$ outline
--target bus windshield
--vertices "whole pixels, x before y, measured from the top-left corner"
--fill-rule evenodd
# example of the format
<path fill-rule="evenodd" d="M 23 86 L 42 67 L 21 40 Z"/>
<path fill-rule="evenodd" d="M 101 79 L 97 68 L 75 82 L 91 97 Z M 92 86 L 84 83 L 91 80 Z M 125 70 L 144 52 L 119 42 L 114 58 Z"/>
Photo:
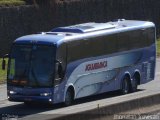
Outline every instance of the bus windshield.
<path fill-rule="evenodd" d="M 14 45 L 11 52 L 9 61 L 8 74 L 8 83 L 14 85 L 20 86 L 39 87 L 49 87 L 53 86 L 54 72 L 54 65 L 55 51 L 53 46 L 35 45 Z"/>

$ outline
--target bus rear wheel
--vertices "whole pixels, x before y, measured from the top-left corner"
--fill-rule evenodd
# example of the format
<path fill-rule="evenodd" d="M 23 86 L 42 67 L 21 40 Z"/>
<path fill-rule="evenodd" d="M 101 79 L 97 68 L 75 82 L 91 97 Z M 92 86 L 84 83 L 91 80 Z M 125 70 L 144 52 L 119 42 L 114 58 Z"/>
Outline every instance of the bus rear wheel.
<path fill-rule="evenodd" d="M 65 100 L 64 104 L 66 105 L 64 106 L 69 106 L 73 103 L 74 97 L 74 95 L 72 89 L 68 89 L 66 93 Z"/>
<path fill-rule="evenodd" d="M 122 82 L 122 86 L 121 91 L 122 94 L 128 94 L 130 89 L 130 85 L 129 81 L 130 79 L 126 76 L 125 76 Z"/>
<path fill-rule="evenodd" d="M 138 83 L 138 77 L 137 79 L 136 74 L 133 78 L 131 88 L 131 92 L 136 92 L 137 91 Z"/>

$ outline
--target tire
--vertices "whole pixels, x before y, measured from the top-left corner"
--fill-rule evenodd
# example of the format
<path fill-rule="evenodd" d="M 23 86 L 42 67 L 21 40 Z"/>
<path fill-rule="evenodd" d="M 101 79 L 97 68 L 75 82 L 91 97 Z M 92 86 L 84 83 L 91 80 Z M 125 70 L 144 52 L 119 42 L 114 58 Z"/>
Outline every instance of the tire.
<path fill-rule="evenodd" d="M 70 89 L 68 89 L 66 93 L 64 105 L 67 106 L 73 105 L 72 104 L 74 99 L 73 95 L 73 91 Z"/>
<path fill-rule="evenodd" d="M 138 80 L 136 76 L 134 76 L 133 79 L 131 86 L 131 92 L 136 92 L 137 90 L 138 84 Z"/>
<path fill-rule="evenodd" d="M 130 90 L 130 86 L 129 79 L 127 76 L 125 76 L 122 82 L 122 86 L 121 91 L 122 94 L 128 94 Z"/>

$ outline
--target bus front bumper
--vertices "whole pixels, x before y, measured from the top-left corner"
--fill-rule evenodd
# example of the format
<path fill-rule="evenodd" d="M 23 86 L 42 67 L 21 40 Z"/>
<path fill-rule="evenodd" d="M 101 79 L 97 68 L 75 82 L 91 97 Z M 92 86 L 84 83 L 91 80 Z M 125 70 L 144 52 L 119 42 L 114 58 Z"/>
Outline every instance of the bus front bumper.
<path fill-rule="evenodd" d="M 35 96 L 27 96 L 13 95 L 9 95 L 8 98 L 9 101 L 20 102 L 38 102 L 49 103 L 53 103 L 53 101 L 51 100 L 54 100 L 50 97 Z"/>
<path fill-rule="evenodd" d="M 53 103 L 53 92 L 52 92 L 53 90 L 49 88 L 45 88 L 41 89 L 43 88 L 37 89 L 29 89 L 25 88 L 25 89 L 15 87 L 11 87 L 7 89 L 8 99 L 9 101 L 22 102 L 42 102 L 49 103 Z"/>

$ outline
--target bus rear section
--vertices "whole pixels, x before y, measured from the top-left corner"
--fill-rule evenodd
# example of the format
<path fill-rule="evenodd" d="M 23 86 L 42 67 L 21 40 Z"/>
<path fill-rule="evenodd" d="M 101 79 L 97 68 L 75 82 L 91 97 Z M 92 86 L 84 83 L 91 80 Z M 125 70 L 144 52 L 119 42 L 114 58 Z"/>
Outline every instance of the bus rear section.
<path fill-rule="evenodd" d="M 117 33 L 93 38 L 89 38 L 85 40 L 78 40 L 74 42 L 69 43 L 68 48 L 68 62 L 70 62 L 68 66 L 68 71 L 72 71 L 71 72 L 68 77 L 68 85 L 70 84 L 75 90 L 75 98 L 79 98 L 87 96 L 116 90 L 121 89 L 123 94 L 136 91 L 138 85 L 146 83 L 154 79 L 156 54 L 155 49 L 155 33 L 154 28 L 150 28 L 145 30 L 152 33 L 147 33 L 143 35 L 144 30 L 134 30 Z M 152 38 L 147 40 L 147 36 Z M 74 65 L 74 70 L 73 68 Z"/>
<path fill-rule="evenodd" d="M 155 73 L 156 49 L 155 41 L 156 37 L 155 32 L 155 26 L 153 23 L 145 21 L 119 20 L 114 22 L 102 23 L 88 23 L 53 29 L 52 31 L 40 34 L 21 37 L 15 41 L 10 54 L 7 81 L 8 99 L 12 101 L 20 101 L 27 102 L 38 101 L 54 103 L 58 103 L 63 102 L 67 105 L 69 105 L 76 99 L 88 96 L 100 94 L 106 92 L 117 90 L 121 90 L 123 94 L 136 91 L 138 85 L 146 83 L 154 79 Z"/>

